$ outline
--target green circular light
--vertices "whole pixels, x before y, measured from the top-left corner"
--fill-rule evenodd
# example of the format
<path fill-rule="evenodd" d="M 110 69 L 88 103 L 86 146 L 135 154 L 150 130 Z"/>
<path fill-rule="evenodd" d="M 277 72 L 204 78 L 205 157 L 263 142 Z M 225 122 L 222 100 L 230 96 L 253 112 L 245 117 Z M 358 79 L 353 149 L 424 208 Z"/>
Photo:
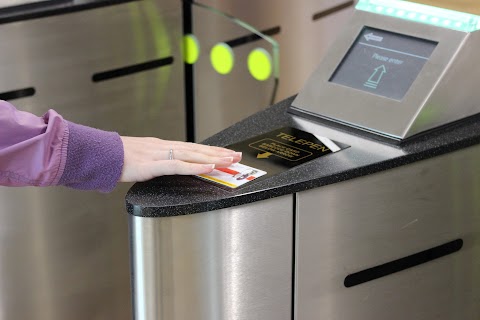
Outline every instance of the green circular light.
<path fill-rule="evenodd" d="M 213 68 L 219 73 L 224 75 L 230 73 L 233 68 L 234 64 L 234 54 L 232 48 L 227 44 L 222 42 L 215 45 L 212 49 L 210 53 L 210 58 Z"/>
<path fill-rule="evenodd" d="M 272 60 L 270 55 L 268 51 L 262 48 L 256 48 L 249 53 L 248 60 L 248 68 L 252 76 L 256 79 L 260 81 L 264 81 L 268 79 L 271 75 L 272 71 Z"/>
<path fill-rule="evenodd" d="M 190 34 L 183 36 L 183 53 L 184 61 L 189 64 L 193 64 L 198 60 L 200 53 L 200 47 L 198 41 L 198 40 L 194 35 Z"/>

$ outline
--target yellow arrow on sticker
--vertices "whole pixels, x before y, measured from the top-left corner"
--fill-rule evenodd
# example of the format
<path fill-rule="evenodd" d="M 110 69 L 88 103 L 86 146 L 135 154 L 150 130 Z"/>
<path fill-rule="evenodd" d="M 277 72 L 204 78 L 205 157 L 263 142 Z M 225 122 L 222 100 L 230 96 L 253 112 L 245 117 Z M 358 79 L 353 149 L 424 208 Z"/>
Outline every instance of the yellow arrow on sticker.
<path fill-rule="evenodd" d="M 271 154 L 272 156 L 272 153 L 266 152 L 265 153 L 257 154 L 257 158 L 263 159 L 264 158 L 268 158 Z"/>

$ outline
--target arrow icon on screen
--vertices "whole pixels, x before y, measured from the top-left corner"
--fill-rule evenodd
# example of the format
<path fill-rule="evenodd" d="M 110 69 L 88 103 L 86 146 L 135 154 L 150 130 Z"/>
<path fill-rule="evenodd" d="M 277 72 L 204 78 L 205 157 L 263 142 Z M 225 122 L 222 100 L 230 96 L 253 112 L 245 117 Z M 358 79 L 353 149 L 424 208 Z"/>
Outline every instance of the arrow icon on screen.
<path fill-rule="evenodd" d="M 376 89 L 379 83 L 383 76 L 387 71 L 384 65 L 378 66 L 380 67 L 375 68 L 369 79 L 364 83 L 364 86 L 367 87 L 374 89 Z"/>
<path fill-rule="evenodd" d="M 257 158 L 262 159 L 267 158 L 271 155 L 273 154 L 269 152 L 264 152 L 266 153 L 261 153 L 257 154 Z"/>
<path fill-rule="evenodd" d="M 374 33 L 370 33 L 365 35 L 364 36 L 367 41 L 374 41 L 381 42 L 383 39 L 383 37 L 372 34 Z"/>

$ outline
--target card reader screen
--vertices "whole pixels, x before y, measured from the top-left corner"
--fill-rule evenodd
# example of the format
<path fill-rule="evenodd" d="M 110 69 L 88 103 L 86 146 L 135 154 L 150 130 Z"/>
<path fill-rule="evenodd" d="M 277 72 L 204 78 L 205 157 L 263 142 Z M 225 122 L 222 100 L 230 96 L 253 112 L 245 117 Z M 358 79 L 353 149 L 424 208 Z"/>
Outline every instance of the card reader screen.
<path fill-rule="evenodd" d="M 357 38 L 339 66 L 330 79 L 331 82 L 401 101 L 429 58 L 438 43 L 433 41 L 413 37 L 396 33 L 365 27 Z"/>

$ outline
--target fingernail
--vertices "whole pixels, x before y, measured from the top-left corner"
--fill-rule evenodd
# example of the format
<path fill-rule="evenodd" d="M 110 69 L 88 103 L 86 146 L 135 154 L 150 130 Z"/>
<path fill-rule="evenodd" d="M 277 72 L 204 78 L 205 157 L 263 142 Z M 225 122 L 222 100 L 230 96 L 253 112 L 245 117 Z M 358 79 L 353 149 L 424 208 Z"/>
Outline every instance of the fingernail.
<path fill-rule="evenodd" d="M 236 152 L 234 153 L 236 157 L 242 157 L 242 152 Z"/>
<path fill-rule="evenodd" d="M 203 166 L 206 168 L 210 169 L 214 169 L 215 168 L 215 164 L 204 164 Z"/>
<path fill-rule="evenodd" d="M 233 157 L 225 157 L 221 158 L 222 161 L 225 162 L 233 162 Z"/>

